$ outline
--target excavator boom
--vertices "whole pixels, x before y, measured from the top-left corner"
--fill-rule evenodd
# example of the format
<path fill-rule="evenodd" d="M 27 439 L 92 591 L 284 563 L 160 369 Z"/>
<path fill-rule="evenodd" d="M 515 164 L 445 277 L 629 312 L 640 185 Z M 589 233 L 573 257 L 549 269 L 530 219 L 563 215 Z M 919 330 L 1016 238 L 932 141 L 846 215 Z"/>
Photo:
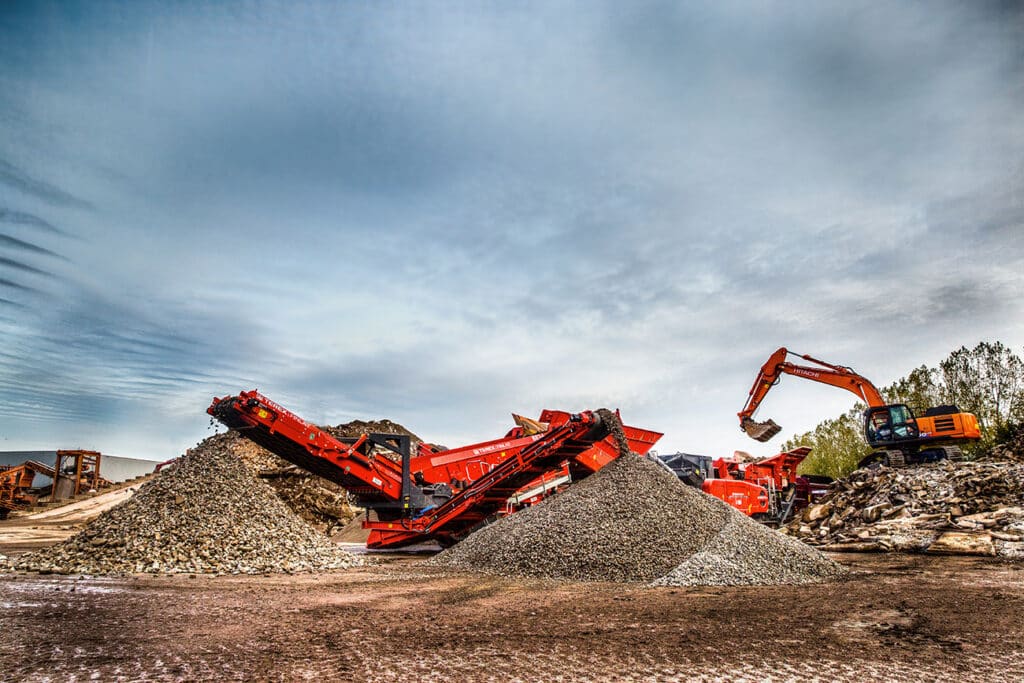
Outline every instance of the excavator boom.
<path fill-rule="evenodd" d="M 766 442 L 780 432 L 782 427 L 770 419 L 762 422 L 754 421 L 753 416 L 767 394 L 779 381 L 783 374 L 793 375 L 845 389 L 872 407 L 886 405 L 879 391 L 871 382 L 848 367 L 828 363 L 805 354 L 797 357 L 813 363 L 817 366 L 798 365 L 788 361 L 787 357 L 793 354 L 783 347 L 775 351 L 763 365 L 750 391 L 744 408 L 738 413 L 741 429 L 749 436 L 757 441 Z"/>

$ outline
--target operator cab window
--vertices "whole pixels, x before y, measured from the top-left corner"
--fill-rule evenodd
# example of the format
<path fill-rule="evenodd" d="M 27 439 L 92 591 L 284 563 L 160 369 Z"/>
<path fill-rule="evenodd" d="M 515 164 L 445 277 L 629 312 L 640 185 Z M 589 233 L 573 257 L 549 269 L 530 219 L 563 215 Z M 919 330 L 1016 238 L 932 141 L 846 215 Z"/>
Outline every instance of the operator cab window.
<path fill-rule="evenodd" d="M 909 409 L 904 405 L 896 405 L 889 408 L 889 415 L 894 436 L 898 438 L 908 438 L 916 436 L 917 432 L 913 416 Z"/>

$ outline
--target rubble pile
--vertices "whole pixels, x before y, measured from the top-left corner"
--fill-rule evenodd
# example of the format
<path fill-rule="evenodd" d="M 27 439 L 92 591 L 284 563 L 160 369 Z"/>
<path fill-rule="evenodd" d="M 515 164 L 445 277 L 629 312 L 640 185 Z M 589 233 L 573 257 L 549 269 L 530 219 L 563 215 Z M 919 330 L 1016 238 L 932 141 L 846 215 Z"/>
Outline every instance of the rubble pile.
<path fill-rule="evenodd" d="M 738 585 L 817 582 L 842 574 L 845 570 L 810 547 L 765 528 L 720 501 L 685 485 L 656 462 L 628 453 L 579 483 L 531 508 L 522 510 L 478 531 L 429 561 L 435 565 L 504 575 L 579 580 L 658 583 L 662 585 Z"/>
<path fill-rule="evenodd" d="M 106 512 L 65 542 L 9 560 L 14 569 L 45 572 L 98 574 L 123 573 L 243 573 L 288 572 L 345 568 L 361 563 L 359 559 L 341 550 L 296 516 L 229 448 L 228 434 L 208 438 L 181 458 L 175 467 L 164 470 L 123 504 Z"/>
<path fill-rule="evenodd" d="M 341 486 L 304 470 L 285 460 L 234 432 L 212 437 L 222 439 L 226 447 L 250 466 L 266 481 L 293 512 L 328 536 L 349 523 L 358 513 L 354 498 Z M 365 433 L 403 434 L 411 437 L 413 455 L 422 439 L 399 424 L 386 419 L 371 421 L 354 421 L 334 426 L 320 427 L 336 438 L 357 437 Z M 398 458 L 394 453 L 386 449 L 377 450 L 387 457 Z"/>
<path fill-rule="evenodd" d="M 326 426 L 321 428 L 335 438 L 350 438 L 371 433 L 405 435 L 411 437 L 410 453 L 416 455 L 419 445 L 422 441 L 419 437 L 401 425 L 386 419 L 366 421 L 357 420 L 347 423 L 334 426 Z M 391 450 L 378 447 L 376 452 L 396 461 L 400 460 L 400 456 Z"/>
<path fill-rule="evenodd" d="M 320 531 L 328 535 L 349 522 L 357 513 L 353 500 L 344 488 L 321 477 L 311 474 L 243 437 L 235 431 L 210 438 L 223 440 L 224 447 L 247 465 L 264 480 L 295 514 Z"/>
<path fill-rule="evenodd" d="M 818 504 L 808 507 L 784 531 L 810 544 L 832 551 L 892 551 L 973 554 L 1024 559 L 1024 463 L 1004 462 L 946 462 L 903 469 L 862 469 L 835 483 L 832 490 Z"/>
<path fill-rule="evenodd" d="M 357 420 L 333 426 L 324 426 L 320 428 L 337 438 L 344 438 L 357 437 L 363 434 L 377 433 L 403 435 L 410 436 L 413 444 L 414 451 L 421 439 L 402 425 L 387 419 L 367 421 Z"/>
<path fill-rule="evenodd" d="M 1024 463 L 1024 427 L 1019 427 L 1007 442 L 994 446 L 979 459 L 983 461 L 992 462 Z"/>

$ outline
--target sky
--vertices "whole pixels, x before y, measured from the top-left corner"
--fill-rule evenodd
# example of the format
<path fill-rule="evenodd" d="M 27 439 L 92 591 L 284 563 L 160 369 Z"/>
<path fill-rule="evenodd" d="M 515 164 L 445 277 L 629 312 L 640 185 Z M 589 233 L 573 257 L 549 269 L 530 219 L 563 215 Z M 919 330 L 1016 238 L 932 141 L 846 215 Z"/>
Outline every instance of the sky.
<path fill-rule="evenodd" d="M 74 448 L 164 461 L 214 432 L 204 411 L 212 398 L 255 388 L 313 423 L 390 418 L 433 442 L 454 446 L 500 437 L 511 425 L 509 413 L 620 408 L 626 423 L 664 432 L 660 452 L 772 455 L 783 440 L 853 406 L 852 394 L 790 377 L 767 398 L 759 415 L 784 425 L 782 436 L 761 445 L 739 432 L 737 417 L 760 365 L 780 346 L 853 367 L 881 386 L 964 345 L 998 340 L 1024 353 L 1024 10 L 1012 2 L 266 2 L 7 2 L 0 4 L 0 450 Z"/>

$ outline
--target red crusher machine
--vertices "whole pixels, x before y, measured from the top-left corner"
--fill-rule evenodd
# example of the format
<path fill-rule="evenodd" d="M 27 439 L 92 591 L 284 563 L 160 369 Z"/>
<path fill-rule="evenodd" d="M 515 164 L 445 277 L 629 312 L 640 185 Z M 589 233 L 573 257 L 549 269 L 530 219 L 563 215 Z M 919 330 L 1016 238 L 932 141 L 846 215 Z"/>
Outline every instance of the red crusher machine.
<path fill-rule="evenodd" d="M 538 499 L 537 491 L 552 491 L 551 482 L 578 481 L 620 456 L 612 431 L 618 424 L 617 414 L 604 410 L 571 413 L 545 409 L 538 419 L 548 427 L 538 433 L 517 426 L 502 438 L 449 450 L 437 450 L 425 443 L 413 455 L 409 436 L 389 434 L 365 434 L 357 438 L 336 438 L 255 391 L 214 399 L 207 412 L 228 427 L 266 449 L 304 469 L 339 484 L 355 496 L 368 513 L 363 527 L 370 529 L 368 548 L 395 548 L 431 540 L 448 547 L 507 511 L 511 499 L 525 505 Z M 644 456 L 663 434 L 623 425 L 622 429 L 631 451 Z M 381 454 L 381 449 L 393 452 L 394 458 Z"/>

